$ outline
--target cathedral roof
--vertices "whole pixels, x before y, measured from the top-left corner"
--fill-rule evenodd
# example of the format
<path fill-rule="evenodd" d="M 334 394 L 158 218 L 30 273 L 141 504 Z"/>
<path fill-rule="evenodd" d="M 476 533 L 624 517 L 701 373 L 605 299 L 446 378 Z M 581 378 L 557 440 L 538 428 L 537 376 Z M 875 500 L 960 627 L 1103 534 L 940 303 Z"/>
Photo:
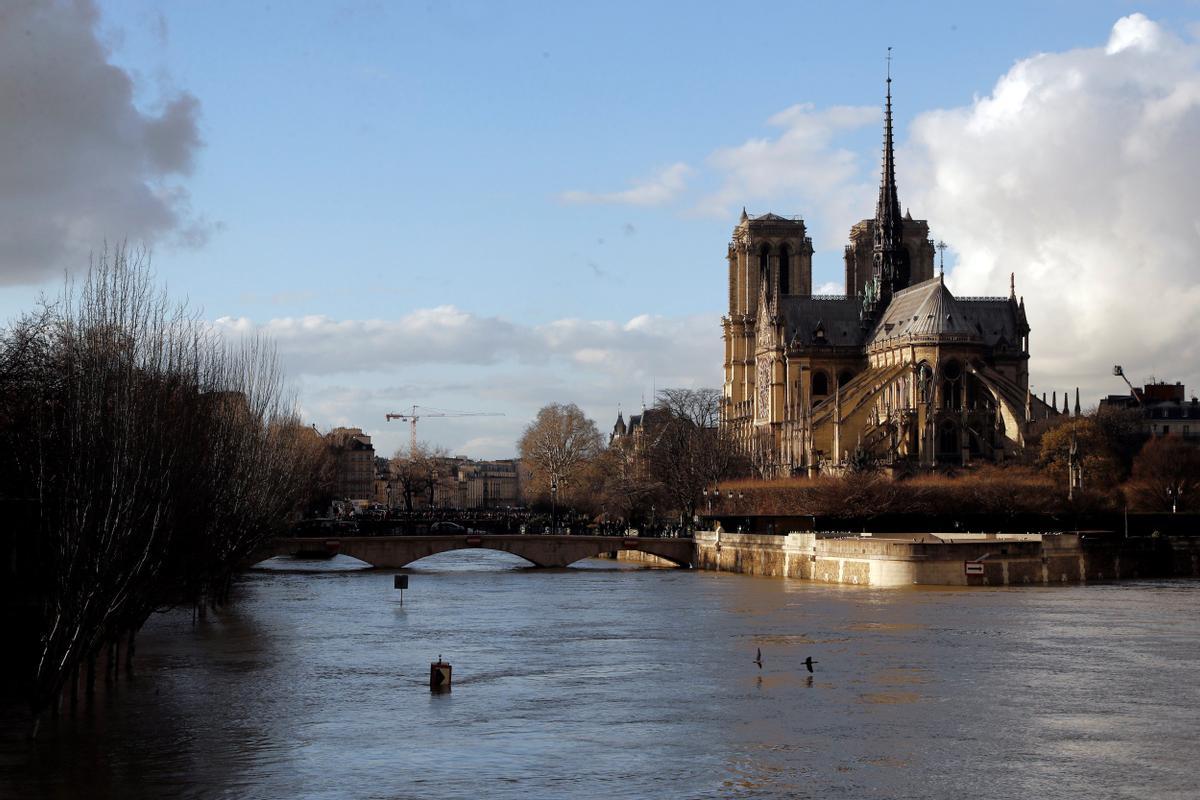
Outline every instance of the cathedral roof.
<path fill-rule="evenodd" d="M 829 297 L 783 296 L 779 298 L 779 314 L 785 326 L 785 341 L 806 345 L 861 346 L 865 340 L 859 314 L 860 300 L 854 297 Z"/>
<path fill-rule="evenodd" d="M 952 339 L 961 342 L 976 342 L 989 346 L 1019 346 L 1023 332 L 1019 306 L 1010 298 L 955 298 L 940 278 L 933 278 L 897 292 L 872 331 L 864 330 L 861 323 L 861 297 L 782 296 L 778 298 L 778 313 L 787 343 L 802 346 L 867 346 L 900 336 Z"/>
<path fill-rule="evenodd" d="M 1008 298 L 955 298 L 938 276 L 895 293 L 869 340 L 871 344 L 899 336 L 936 337 L 952 338 L 958 341 L 977 341 L 992 347 L 1000 343 L 1017 344 L 1020 337 L 1016 304 Z"/>

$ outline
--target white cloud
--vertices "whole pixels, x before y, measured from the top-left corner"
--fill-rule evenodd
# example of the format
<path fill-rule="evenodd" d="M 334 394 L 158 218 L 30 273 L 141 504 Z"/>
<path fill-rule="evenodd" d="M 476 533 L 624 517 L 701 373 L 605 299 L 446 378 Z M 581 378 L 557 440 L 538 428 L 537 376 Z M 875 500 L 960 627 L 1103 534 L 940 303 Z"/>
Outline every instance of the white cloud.
<path fill-rule="evenodd" d="M 836 143 L 839 136 L 867 125 L 881 125 L 882 108 L 846 106 L 818 109 L 808 103 L 794 105 L 768 118 L 768 125 L 782 129 L 778 136 L 750 139 L 739 145 L 716 149 L 706 158 L 706 174 L 716 183 L 716 189 L 686 199 L 687 182 L 698 171 L 682 163 L 673 164 L 625 191 L 608 193 L 569 191 L 559 196 L 562 201 L 576 203 L 624 203 L 638 205 L 662 205 L 684 199 L 691 214 L 731 220 L 743 205 L 758 213 L 769 210 L 805 216 L 810 228 L 818 228 L 818 238 L 841 240 L 848 228 L 869 210 L 875 175 L 863 175 L 861 155 Z"/>
<path fill-rule="evenodd" d="M 701 373 L 719 373 L 718 361 L 700 362 L 694 358 L 716 348 L 721 333 L 716 316 L 702 315 L 680 318 L 641 314 L 627 321 L 562 319 L 535 326 L 521 325 L 496 317 L 479 316 L 448 305 L 414 311 L 398 319 L 337 320 L 324 315 L 278 318 L 259 323 L 245 317 L 221 317 L 212 323 L 218 332 L 233 336 L 262 332 L 272 340 L 290 375 L 320 376 L 416 365 L 488 366 L 509 362 L 538 366 L 557 359 L 600 371 L 651 375 L 657 373 L 679 380 L 701 380 Z"/>
<path fill-rule="evenodd" d="M 598 193 L 576 190 L 563 192 L 560 196 L 561 201 L 574 204 L 625 204 L 639 206 L 657 206 L 669 203 L 682 193 L 693 170 L 687 164 L 680 162 L 662 168 L 648 178 L 633 182 L 631 188 L 621 191 Z"/>
<path fill-rule="evenodd" d="M 395 320 L 339 320 L 322 316 L 276 319 L 259 323 L 246 318 L 223 317 L 213 323 L 215 329 L 230 338 L 258 332 L 273 339 L 287 375 L 296 383 L 302 415 L 323 428 L 357 424 L 376 437 L 377 452 L 388 453 L 406 445 L 407 428 L 382 424 L 384 414 L 412 404 L 503 413 L 503 417 L 456 418 L 451 423 L 433 418 L 420 422 L 420 438 L 475 457 L 512 456 L 518 436 L 542 405 L 555 401 L 579 403 L 606 432 L 620 403 L 627 409 L 652 398 L 654 386 L 720 386 L 722 349 L 719 322 L 715 314 L 675 318 L 641 314 L 626 321 L 563 319 L 536 326 L 515 324 L 499 318 L 478 316 L 449 305 L 415 311 Z"/>
<path fill-rule="evenodd" d="M 186 92 L 162 99 L 161 108 L 152 114 L 135 107 L 133 78 L 109 61 L 109 52 L 97 37 L 97 11 L 89 0 L 66 3 L 7 2 L 0 15 L 0 105 L 5 119 L 0 128 L 0 249 L 0 284 L 35 283 L 62 269 L 86 265 L 88 252 L 99 248 L 105 239 L 148 243 L 165 240 L 194 245 L 206 238 L 206 227 L 189 216 L 189 195 L 177 181 L 190 173 L 201 142 L 197 125 L 198 100 Z"/>
<path fill-rule="evenodd" d="M 838 145 L 837 137 L 867 125 L 881 125 L 882 111 L 879 107 L 845 106 L 817 109 L 811 104 L 797 104 L 770 117 L 769 124 L 784 129 L 776 138 L 754 138 L 737 146 L 718 149 L 708 159 L 709 166 L 720 176 L 720 188 L 698 200 L 695 211 L 728 220 L 743 204 L 756 213 L 767 210 L 804 215 L 817 239 L 841 241 L 852 224 L 869 212 L 874 174 L 867 180 L 862 167 L 863 160 L 855 151 Z"/>
<path fill-rule="evenodd" d="M 1039 55 L 1016 63 L 991 91 L 968 106 L 924 113 L 914 123 L 910 151 L 915 187 L 913 205 L 956 250 L 959 264 L 947 278 L 954 290 L 969 294 L 1005 293 L 1009 272 L 1015 272 L 1030 315 L 1033 382 L 1048 391 L 1081 384 L 1090 396 L 1122 390 L 1111 376 L 1111 364 L 1122 363 L 1134 378 L 1167 377 L 1200 389 L 1200 349 L 1196 345 L 1195 322 L 1200 300 L 1200 162 L 1195 153 L 1200 132 L 1200 49 L 1138 13 L 1117 21 L 1105 46 Z"/>
<path fill-rule="evenodd" d="M 291 374 L 321 375 L 351 372 L 401 365 L 440 363 L 475 365 L 494 363 L 508 354 L 520 352 L 536 358 L 536 349 L 530 346 L 529 332 L 497 317 L 479 317 L 447 305 L 416 310 L 398 319 L 339 320 L 323 315 L 277 318 L 261 324 L 244 317 L 221 317 L 214 322 L 215 327 L 222 332 L 236 334 L 258 331 L 269 334 Z"/>

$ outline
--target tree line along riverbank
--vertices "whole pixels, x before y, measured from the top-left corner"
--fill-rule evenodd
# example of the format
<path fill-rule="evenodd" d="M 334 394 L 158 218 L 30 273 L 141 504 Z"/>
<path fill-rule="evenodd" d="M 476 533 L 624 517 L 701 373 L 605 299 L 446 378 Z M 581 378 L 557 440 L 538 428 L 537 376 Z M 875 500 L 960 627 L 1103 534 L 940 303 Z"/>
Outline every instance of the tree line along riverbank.
<path fill-rule="evenodd" d="M 133 657 L 136 632 L 153 612 L 181 606 L 201 607 L 223 601 L 236 566 L 282 526 L 310 495 L 322 446 L 294 412 L 271 347 L 261 340 L 223 341 L 196 314 L 170 300 L 154 283 L 144 258 L 120 246 L 101 255 L 81 282 L 68 282 L 60 296 L 0 329 L 0 508 L 4 521 L 0 545 L 0 613 L 9 647 L 2 666 L 6 701 L 25 700 L 33 721 L 61 704 L 85 701 L 98 675 Z"/>

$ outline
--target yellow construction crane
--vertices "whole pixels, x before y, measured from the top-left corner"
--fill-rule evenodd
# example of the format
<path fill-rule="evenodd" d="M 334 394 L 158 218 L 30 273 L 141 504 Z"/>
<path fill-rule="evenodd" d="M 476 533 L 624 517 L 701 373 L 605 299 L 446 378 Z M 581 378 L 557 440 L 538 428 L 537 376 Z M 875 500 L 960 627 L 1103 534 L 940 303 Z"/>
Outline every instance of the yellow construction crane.
<path fill-rule="evenodd" d="M 387 422 L 395 419 L 408 421 L 410 425 L 410 457 L 415 455 L 417 446 L 416 425 L 419 419 L 429 417 L 484 417 L 505 416 L 501 413 L 452 411 L 453 410 L 438 409 L 413 405 L 409 413 L 386 413 Z"/>

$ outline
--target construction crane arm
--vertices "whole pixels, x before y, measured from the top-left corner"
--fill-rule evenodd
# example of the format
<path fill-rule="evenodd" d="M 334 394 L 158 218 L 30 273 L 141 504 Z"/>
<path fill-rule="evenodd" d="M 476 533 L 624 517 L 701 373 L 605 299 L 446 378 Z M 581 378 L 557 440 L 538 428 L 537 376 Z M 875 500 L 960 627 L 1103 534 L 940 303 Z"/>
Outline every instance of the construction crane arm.
<path fill-rule="evenodd" d="M 419 406 L 413 405 L 410 413 L 389 413 L 385 415 L 387 422 L 394 419 L 408 421 L 410 425 L 410 456 L 415 456 L 417 448 L 416 427 L 417 421 L 424 417 L 485 417 L 504 416 L 504 413 L 486 412 L 466 412 L 432 409 L 424 410 L 418 415 Z"/>

